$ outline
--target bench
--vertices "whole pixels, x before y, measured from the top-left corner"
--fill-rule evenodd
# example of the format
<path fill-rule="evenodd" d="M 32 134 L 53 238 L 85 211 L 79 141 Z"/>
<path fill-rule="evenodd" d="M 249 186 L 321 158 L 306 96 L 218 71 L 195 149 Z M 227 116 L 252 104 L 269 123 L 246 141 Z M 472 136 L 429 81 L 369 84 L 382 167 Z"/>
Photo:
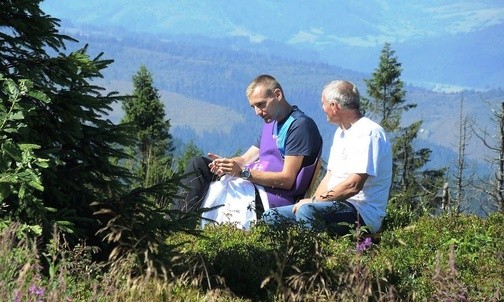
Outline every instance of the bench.
<path fill-rule="evenodd" d="M 322 168 L 322 159 L 318 157 L 316 164 L 314 172 L 311 180 L 307 190 L 304 196 L 304 198 L 311 198 L 313 195 L 320 181 L 319 176 L 320 172 Z"/>

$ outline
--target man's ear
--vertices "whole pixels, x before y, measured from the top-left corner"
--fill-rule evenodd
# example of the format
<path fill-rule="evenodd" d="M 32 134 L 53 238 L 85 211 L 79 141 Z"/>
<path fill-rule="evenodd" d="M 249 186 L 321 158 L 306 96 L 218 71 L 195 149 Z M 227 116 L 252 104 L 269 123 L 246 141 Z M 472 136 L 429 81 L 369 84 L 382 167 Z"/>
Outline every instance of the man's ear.
<path fill-rule="evenodd" d="M 333 102 L 330 103 L 333 113 L 334 112 L 338 111 L 340 108 L 338 103 L 333 101 Z"/>
<path fill-rule="evenodd" d="M 283 93 L 281 89 L 277 88 L 275 88 L 273 92 L 273 93 L 276 99 L 277 98 L 279 100 L 281 100 L 283 97 Z"/>

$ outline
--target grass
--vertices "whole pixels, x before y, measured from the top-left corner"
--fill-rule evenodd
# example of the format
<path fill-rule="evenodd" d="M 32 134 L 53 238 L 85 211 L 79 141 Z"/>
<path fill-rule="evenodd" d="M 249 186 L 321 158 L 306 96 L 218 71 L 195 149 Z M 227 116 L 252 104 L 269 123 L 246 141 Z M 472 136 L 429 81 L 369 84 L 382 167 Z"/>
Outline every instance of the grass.
<path fill-rule="evenodd" d="M 360 240 L 358 233 L 344 238 L 332 238 L 324 234 L 316 234 L 297 228 L 271 230 L 260 224 L 247 233 L 228 226 L 209 227 L 200 236 L 178 233 L 166 239 L 168 244 L 178 244 L 178 256 L 166 260 L 165 274 L 148 274 L 149 270 L 137 270 L 138 261 L 133 254 L 116 262 L 95 262 L 92 257 L 97 251 L 83 243 L 70 247 L 60 233 L 55 231 L 49 245 L 45 247 L 38 246 L 37 237 L 23 225 L 12 223 L 0 230 L 0 296 L 3 301 L 267 301 L 502 301 L 503 293 L 504 257 L 500 242 L 504 227 L 504 214 L 497 214 L 485 219 L 470 216 L 425 218 L 406 228 L 384 233 L 379 245 Z"/>

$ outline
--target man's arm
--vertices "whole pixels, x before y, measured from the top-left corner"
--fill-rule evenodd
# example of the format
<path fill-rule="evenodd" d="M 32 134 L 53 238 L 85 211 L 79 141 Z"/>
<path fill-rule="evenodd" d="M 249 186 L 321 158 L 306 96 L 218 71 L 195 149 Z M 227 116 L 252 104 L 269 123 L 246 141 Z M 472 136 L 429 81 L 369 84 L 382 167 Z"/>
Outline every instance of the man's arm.
<path fill-rule="evenodd" d="M 317 187 L 315 191 L 313 196 L 316 197 L 324 194 L 327 193 L 327 185 L 331 176 L 331 172 L 328 170 L 323 178 Z M 310 201 L 312 198 L 311 196 Z"/>
<path fill-rule="evenodd" d="M 279 172 L 275 172 L 252 170 L 250 171 L 251 173 L 249 180 L 257 184 L 274 188 L 284 189 L 287 190 L 291 189 L 295 182 L 298 174 L 301 169 L 302 164 L 304 156 L 285 156 L 283 170 Z"/>
<path fill-rule="evenodd" d="M 361 191 L 369 175 L 365 173 L 353 173 L 349 174 L 347 178 L 329 190 L 326 194 L 322 193 L 315 198 L 318 200 L 334 200 L 345 200 L 355 195 Z"/>
<path fill-rule="evenodd" d="M 285 156 L 283 170 L 278 172 L 251 170 L 251 175 L 249 178 L 250 181 L 257 184 L 274 188 L 283 189 L 291 189 L 301 168 L 304 156 Z M 213 165 L 218 173 L 215 174 L 223 173 L 235 176 L 239 175 L 244 165 L 249 164 L 258 158 L 259 150 L 257 147 L 251 147 L 246 153 L 239 157 L 229 159 L 225 158 L 215 158 L 213 164 Z"/>
<path fill-rule="evenodd" d="M 303 204 L 316 201 L 322 201 L 345 200 L 355 195 L 361 191 L 369 175 L 365 173 L 352 173 L 345 179 L 329 190 L 327 190 L 327 185 L 331 175 L 329 170 L 326 174 L 317 188 L 313 197 L 313 198 L 303 199 L 294 205 L 293 209 L 293 213 L 296 213 L 297 209 Z"/>
<path fill-rule="evenodd" d="M 238 157 L 231 158 L 234 160 L 242 167 L 250 164 L 259 159 L 260 150 L 259 148 L 255 146 L 251 146 L 245 153 Z"/>
<path fill-rule="evenodd" d="M 229 174 L 233 176 L 238 176 L 240 173 L 243 167 L 255 161 L 259 158 L 259 148 L 252 146 L 244 153 L 240 156 L 231 158 L 223 158 L 216 154 L 212 153 L 208 153 L 209 158 L 213 159 L 213 162 L 208 165 L 212 173 L 219 175 L 225 174 Z"/>

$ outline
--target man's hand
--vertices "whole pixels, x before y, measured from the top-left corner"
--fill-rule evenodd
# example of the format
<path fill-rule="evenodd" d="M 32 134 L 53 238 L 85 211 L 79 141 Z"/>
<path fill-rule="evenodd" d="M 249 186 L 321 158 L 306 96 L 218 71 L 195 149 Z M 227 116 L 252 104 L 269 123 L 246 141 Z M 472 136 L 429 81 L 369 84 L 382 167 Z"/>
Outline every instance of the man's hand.
<path fill-rule="evenodd" d="M 219 176 L 223 176 L 221 175 L 224 174 L 220 169 L 220 166 L 219 168 L 217 164 L 216 166 L 215 160 L 221 158 L 219 155 L 211 153 L 208 153 L 207 156 L 211 159 L 213 159 L 213 161 L 208 165 L 211 173 L 215 174 Z"/>
<path fill-rule="evenodd" d="M 304 204 L 308 203 L 312 203 L 313 202 L 311 198 L 300 199 L 296 204 L 295 203 L 292 209 L 293 214 L 296 214 L 297 210 L 298 212 L 299 207 L 303 205 Z"/>
<path fill-rule="evenodd" d="M 213 161 L 213 162 L 209 164 L 210 171 L 215 174 L 219 176 L 223 176 L 221 175 L 226 174 L 233 176 L 239 176 L 241 171 L 241 167 L 234 159 L 224 158 L 212 153 L 208 153 L 208 157 L 214 160 Z"/>

